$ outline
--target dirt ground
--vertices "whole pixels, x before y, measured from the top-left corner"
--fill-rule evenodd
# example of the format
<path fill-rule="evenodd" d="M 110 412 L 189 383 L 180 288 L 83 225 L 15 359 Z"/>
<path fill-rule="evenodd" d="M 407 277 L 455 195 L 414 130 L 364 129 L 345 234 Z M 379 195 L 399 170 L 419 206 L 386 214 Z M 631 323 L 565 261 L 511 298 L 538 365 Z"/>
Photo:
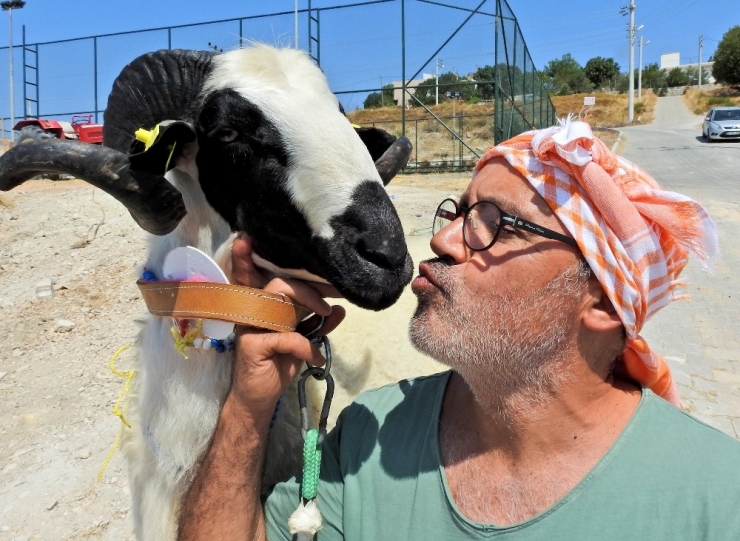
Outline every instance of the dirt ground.
<path fill-rule="evenodd" d="M 105 194 L 80 181 L 31 181 L 0 197 L 0 540 L 32 540 L 133 539 L 125 460 L 116 452 L 98 484 L 95 479 L 114 443 L 121 423 L 111 412 L 125 379 L 110 372 L 108 361 L 117 348 L 134 342 L 140 320 L 147 314 L 134 282 L 145 256 L 144 236 L 122 206 Z M 428 251 L 432 210 L 446 194 L 459 194 L 468 183 L 469 174 L 425 176 L 400 176 L 388 188 L 401 217 L 410 244 L 418 252 Z M 435 370 L 435 364 L 411 361 L 397 370 L 363 379 L 363 386 L 373 386 L 406 376 Z M 117 363 L 120 370 L 133 367 L 133 348 L 124 352 Z M 43 289 L 44 281 L 53 281 L 53 298 L 37 298 L 37 288 Z M 402 298 L 400 320 L 407 319 L 412 302 L 408 293 Z M 357 384 L 344 390 L 348 397 L 362 390 Z M 399 324 L 397 340 L 405 340 L 405 324 Z M 350 313 L 350 317 L 372 317 Z"/>

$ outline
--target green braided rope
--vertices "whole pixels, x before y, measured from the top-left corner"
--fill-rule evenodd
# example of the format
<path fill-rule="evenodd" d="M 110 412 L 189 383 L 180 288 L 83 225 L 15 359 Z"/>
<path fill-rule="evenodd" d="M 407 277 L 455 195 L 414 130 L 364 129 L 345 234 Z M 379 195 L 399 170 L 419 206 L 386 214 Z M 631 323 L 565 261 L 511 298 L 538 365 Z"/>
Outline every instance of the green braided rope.
<path fill-rule="evenodd" d="M 302 497 L 307 500 L 315 499 L 317 493 L 321 459 L 321 448 L 318 444 L 319 431 L 316 429 L 311 429 L 306 434 L 304 442 L 303 459 L 304 459 L 303 472 L 303 477 L 301 487 Z"/>

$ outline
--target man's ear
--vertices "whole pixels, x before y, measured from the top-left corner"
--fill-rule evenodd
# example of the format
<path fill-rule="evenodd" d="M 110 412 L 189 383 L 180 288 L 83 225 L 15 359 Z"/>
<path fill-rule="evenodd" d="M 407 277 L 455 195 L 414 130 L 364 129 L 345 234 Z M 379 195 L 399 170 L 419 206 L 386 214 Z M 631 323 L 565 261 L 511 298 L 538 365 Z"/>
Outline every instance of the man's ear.
<path fill-rule="evenodd" d="M 593 331 L 610 331 L 623 325 L 621 320 L 611 301 L 598 280 L 593 275 L 589 280 L 587 300 L 583 310 L 582 321 L 585 327 Z"/>
<path fill-rule="evenodd" d="M 378 160 L 392 144 L 396 141 L 396 137 L 381 129 L 372 127 L 362 127 L 354 125 L 355 130 L 367 148 L 374 162 Z"/>

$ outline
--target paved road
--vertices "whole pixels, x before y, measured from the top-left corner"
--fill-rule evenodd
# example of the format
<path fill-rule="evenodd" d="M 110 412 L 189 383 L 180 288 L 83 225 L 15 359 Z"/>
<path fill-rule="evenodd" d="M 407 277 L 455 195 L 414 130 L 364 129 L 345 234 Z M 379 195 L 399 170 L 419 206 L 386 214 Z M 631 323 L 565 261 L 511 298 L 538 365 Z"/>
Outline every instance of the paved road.
<path fill-rule="evenodd" d="M 665 188 L 686 194 L 700 201 L 712 216 L 718 228 L 722 258 L 716 262 L 713 274 L 705 274 L 693 260 L 684 272 L 691 300 L 672 303 L 646 324 L 643 334 L 654 349 L 667 359 L 677 380 L 685 408 L 700 418 L 740 440 L 740 286 L 738 280 L 740 265 L 740 142 L 707 143 L 700 139 L 702 117 L 691 114 L 679 97 L 659 98 L 655 122 L 651 125 L 626 128 L 622 130 L 625 141 L 621 154 L 648 170 Z"/>

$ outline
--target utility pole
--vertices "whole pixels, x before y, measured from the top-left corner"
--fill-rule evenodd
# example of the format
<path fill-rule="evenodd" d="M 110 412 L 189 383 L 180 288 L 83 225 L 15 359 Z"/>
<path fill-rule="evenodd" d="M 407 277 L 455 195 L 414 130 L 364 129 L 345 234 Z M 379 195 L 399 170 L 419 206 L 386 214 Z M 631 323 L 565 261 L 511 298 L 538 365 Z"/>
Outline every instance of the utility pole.
<path fill-rule="evenodd" d="M 649 44 L 650 42 L 649 40 L 646 42 L 643 41 L 643 36 L 640 36 L 639 60 L 639 64 L 638 91 L 638 99 L 641 99 L 642 95 L 642 82 L 643 60 L 643 47 Z"/>
<path fill-rule="evenodd" d="M 635 85 L 634 76 L 634 52 L 635 36 L 636 32 L 635 27 L 635 10 L 636 8 L 634 0 L 630 0 L 630 4 L 620 10 L 621 14 L 625 15 L 629 13 L 628 35 L 629 43 L 629 78 L 628 101 L 628 121 L 631 125 L 634 119 L 634 89 Z"/>
<path fill-rule="evenodd" d="M 435 96 L 435 105 L 438 105 L 439 91 L 439 69 L 444 66 L 443 61 L 437 57 L 436 62 L 436 73 Z"/>
<path fill-rule="evenodd" d="M 698 80 L 699 92 L 702 88 L 702 63 L 703 41 L 703 35 L 699 35 L 699 49 L 698 72 Z"/>

